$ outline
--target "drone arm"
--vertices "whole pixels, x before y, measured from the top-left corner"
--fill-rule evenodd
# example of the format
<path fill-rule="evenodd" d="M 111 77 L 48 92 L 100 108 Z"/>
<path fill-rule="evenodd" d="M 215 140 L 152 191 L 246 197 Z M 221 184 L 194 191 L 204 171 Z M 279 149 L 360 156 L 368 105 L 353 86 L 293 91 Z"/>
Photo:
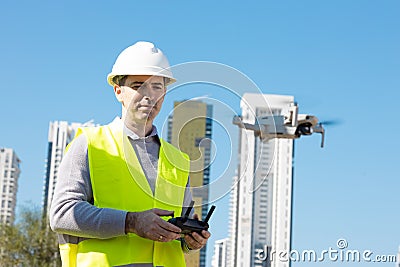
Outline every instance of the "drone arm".
<path fill-rule="evenodd" d="M 324 146 L 325 133 L 325 129 L 323 128 L 322 124 L 317 124 L 317 125 L 313 127 L 313 132 L 317 133 L 321 133 L 321 148 L 325 147 Z"/>
<path fill-rule="evenodd" d="M 234 124 L 240 127 L 245 129 L 254 131 L 256 135 L 259 135 L 260 133 L 260 127 L 257 125 L 246 123 L 242 122 L 240 116 L 235 116 L 233 119 L 233 124 Z"/>
<path fill-rule="evenodd" d="M 321 134 L 322 135 L 321 138 L 321 148 L 325 147 L 324 146 L 325 132 L 326 131 L 322 131 Z"/>
<path fill-rule="evenodd" d="M 292 103 L 292 104 L 289 108 L 289 121 L 292 127 L 296 127 L 298 123 L 298 108 L 297 103 Z"/>

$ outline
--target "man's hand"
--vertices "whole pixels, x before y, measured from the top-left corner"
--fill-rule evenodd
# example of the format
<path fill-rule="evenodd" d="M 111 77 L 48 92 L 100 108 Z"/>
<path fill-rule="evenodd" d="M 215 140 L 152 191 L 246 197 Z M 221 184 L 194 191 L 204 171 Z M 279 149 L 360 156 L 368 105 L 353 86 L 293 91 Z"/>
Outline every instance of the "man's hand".
<path fill-rule="evenodd" d="M 125 233 L 134 233 L 141 237 L 161 242 L 168 242 L 179 238 L 180 236 L 181 229 L 176 226 L 171 224 L 160 218 L 160 216 L 173 216 L 174 212 L 155 208 L 153 209 L 141 212 L 128 212 L 126 217 L 125 228 Z"/>
<path fill-rule="evenodd" d="M 191 232 L 193 233 L 184 236 L 184 239 L 188 247 L 193 250 L 197 250 L 202 248 L 206 245 L 207 241 L 211 235 L 211 233 L 205 230 L 204 229 L 201 233 L 201 236 L 200 234 L 196 232 Z M 199 219 L 197 214 L 194 214 L 194 219 Z"/>

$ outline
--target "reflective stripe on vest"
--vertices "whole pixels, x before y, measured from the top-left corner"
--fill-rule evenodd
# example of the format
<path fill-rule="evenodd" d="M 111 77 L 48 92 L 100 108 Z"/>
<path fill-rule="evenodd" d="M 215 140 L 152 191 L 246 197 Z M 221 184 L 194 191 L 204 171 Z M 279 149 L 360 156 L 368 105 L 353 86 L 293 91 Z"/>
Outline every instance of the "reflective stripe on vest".
<path fill-rule="evenodd" d="M 189 164 L 188 156 L 160 138 L 161 143 L 158 164 L 158 176 L 156 180 L 154 196 L 149 185 L 133 148 L 127 136 L 122 133 L 122 129 L 118 129 L 114 124 L 105 126 L 79 129 L 76 136 L 84 133 L 88 142 L 88 156 L 94 201 L 94 205 L 100 208 L 111 208 L 128 211 L 142 211 L 157 208 L 168 210 L 173 210 L 176 217 L 181 215 L 185 189 L 188 180 Z M 176 240 L 169 242 L 156 242 L 140 237 L 132 233 L 126 235 L 109 239 L 87 239 L 77 244 L 66 244 L 60 245 L 60 250 L 63 266 L 73 267 L 100 266 L 117 266 L 138 263 L 151 263 L 155 266 L 186 266 L 180 242 Z M 169 216 L 161 218 L 168 220 Z"/>

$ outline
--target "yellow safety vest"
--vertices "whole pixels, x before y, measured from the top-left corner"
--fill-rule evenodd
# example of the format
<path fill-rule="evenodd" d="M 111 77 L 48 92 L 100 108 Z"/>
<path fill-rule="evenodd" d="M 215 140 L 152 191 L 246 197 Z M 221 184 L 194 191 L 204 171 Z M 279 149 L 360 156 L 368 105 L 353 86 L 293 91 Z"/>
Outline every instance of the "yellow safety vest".
<path fill-rule="evenodd" d="M 173 210 L 176 217 L 181 215 L 185 189 L 187 183 L 190 163 L 188 156 L 170 144 L 161 139 L 158 166 L 158 176 L 156 182 L 154 196 L 151 190 L 134 150 L 128 139 L 116 125 L 112 124 L 107 126 L 87 128 L 81 128 L 76 135 L 85 134 L 88 144 L 88 156 L 91 181 L 95 206 L 101 208 L 111 208 L 128 211 L 137 212 L 157 208 L 168 210 Z M 60 244 L 60 251 L 63 267 L 87 267 L 119 266 L 136 263 L 151 263 L 155 266 L 186 266 L 180 242 L 176 240 L 169 242 L 157 242 L 140 237 L 133 233 L 109 239 L 87 239 L 77 244 Z M 168 220 L 170 218 L 166 217 L 162 219 Z"/>

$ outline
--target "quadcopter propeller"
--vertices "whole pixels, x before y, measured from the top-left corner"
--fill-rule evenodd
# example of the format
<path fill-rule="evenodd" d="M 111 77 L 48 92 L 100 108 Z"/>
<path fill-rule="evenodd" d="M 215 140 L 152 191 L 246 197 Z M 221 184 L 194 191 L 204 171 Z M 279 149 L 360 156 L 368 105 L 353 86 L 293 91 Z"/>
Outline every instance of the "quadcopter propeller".
<path fill-rule="evenodd" d="M 336 119 L 334 120 L 327 120 L 319 122 L 319 124 L 326 126 L 332 126 L 339 125 L 343 123 L 341 120 Z"/>
<path fill-rule="evenodd" d="M 336 119 L 334 120 L 329 120 L 318 122 L 318 124 L 313 127 L 314 132 L 323 134 L 322 135 L 321 144 L 321 148 L 324 147 L 325 131 L 324 126 L 328 126 L 337 125 L 342 123 L 342 121 Z"/>

